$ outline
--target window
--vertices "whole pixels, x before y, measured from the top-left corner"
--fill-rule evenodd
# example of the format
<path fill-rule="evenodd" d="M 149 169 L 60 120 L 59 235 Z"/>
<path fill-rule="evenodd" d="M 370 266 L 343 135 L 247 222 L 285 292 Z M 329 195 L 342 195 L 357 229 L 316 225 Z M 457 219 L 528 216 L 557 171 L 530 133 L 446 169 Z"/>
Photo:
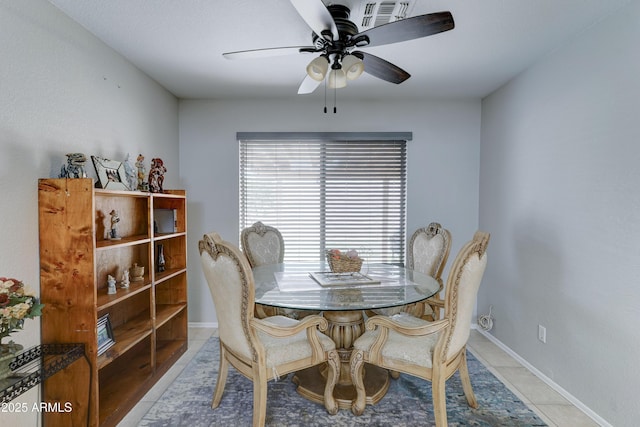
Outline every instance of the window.
<path fill-rule="evenodd" d="M 314 262 L 324 259 L 326 249 L 357 249 L 369 262 L 404 263 L 405 242 L 406 186 L 406 142 L 412 134 L 360 134 L 354 133 L 326 134 L 288 134 L 238 134 L 240 145 L 240 230 L 258 221 L 279 228 L 285 241 L 285 261 Z"/>

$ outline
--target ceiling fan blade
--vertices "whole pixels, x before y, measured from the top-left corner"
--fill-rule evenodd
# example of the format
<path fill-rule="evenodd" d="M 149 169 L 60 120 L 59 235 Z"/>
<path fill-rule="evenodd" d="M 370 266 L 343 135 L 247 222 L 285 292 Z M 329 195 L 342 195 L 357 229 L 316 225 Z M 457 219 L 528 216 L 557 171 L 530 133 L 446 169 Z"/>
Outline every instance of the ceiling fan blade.
<path fill-rule="evenodd" d="M 369 37 L 369 42 L 368 46 L 377 46 L 410 40 L 428 36 L 453 29 L 455 25 L 452 14 L 447 11 L 416 16 L 381 25 L 364 31 L 353 37 L 356 38 L 362 35 Z"/>
<path fill-rule="evenodd" d="M 309 26 L 318 36 L 322 36 L 323 31 L 330 30 L 333 40 L 337 40 L 339 36 L 335 22 L 329 11 L 321 0 L 290 0 L 294 7 Z"/>
<path fill-rule="evenodd" d="M 223 53 L 223 56 L 227 59 L 243 59 L 260 58 L 302 53 L 316 52 L 318 50 L 313 46 L 293 46 L 291 47 L 287 47 L 269 48 L 239 51 Z"/>
<path fill-rule="evenodd" d="M 355 51 L 351 53 L 360 58 L 364 63 L 364 71 L 369 74 L 380 79 L 393 83 L 398 84 L 402 83 L 410 77 L 410 74 L 399 67 L 383 59 L 368 53 L 360 51 Z"/>
<path fill-rule="evenodd" d="M 319 86 L 321 82 L 311 78 L 308 74 L 302 82 L 298 90 L 298 94 L 309 94 L 315 91 L 315 89 Z"/>

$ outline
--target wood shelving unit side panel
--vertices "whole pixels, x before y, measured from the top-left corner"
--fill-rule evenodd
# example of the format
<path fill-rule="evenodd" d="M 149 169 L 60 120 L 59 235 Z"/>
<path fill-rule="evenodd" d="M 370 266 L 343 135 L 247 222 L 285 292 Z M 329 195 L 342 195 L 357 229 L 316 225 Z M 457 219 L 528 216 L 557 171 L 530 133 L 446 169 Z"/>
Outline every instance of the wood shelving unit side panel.
<path fill-rule="evenodd" d="M 93 181 L 89 179 L 41 179 L 38 183 L 40 274 L 40 299 L 45 305 L 41 319 L 41 333 L 43 343 L 84 343 L 91 366 L 84 374 L 97 373 L 95 358 L 97 349 L 95 272 L 94 267 L 95 254 Z M 57 375 L 44 382 L 44 398 L 50 402 L 74 401 L 74 417 L 84 418 L 88 411 L 94 415 L 98 409 L 94 398 L 87 407 L 86 399 L 88 378 L 74 378 L 72 382 L 64 375 Z M 51 415 L 52 419 L 47 421 L 47 426 L 70 425 L 68 417 Z M 97 382 L 91 384 L 90 395 L 97 395 Z"/>

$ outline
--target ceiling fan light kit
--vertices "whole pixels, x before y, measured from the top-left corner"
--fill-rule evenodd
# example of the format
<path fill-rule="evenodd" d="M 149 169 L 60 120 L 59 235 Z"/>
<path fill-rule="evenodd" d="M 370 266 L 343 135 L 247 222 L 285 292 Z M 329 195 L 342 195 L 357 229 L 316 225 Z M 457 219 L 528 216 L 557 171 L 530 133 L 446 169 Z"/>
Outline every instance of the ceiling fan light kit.
<path fill-rule="evenodd" d="M 346 74 L 343 69 L 337 68 L 339 69 L 332 69 L 329 74 L 328 79 L 328 87 L 331 89 L 337 89 L 342 88 L 347 86 L 347 78 Z"/>
<path fill-rule="evenodd" d="M 321 55 L 311 61 L 308 65 L 306 69 L 308 75 L 313 79 L 320 82 L 324 79 L 328 70 L 329 64 L 327 57 Z"/>
<path fill-rule="evenodd" d="M 348 54 L 342 60 L 342 67 L 346 74 L 346 78 L 349 80 L 355 80 L 365 71 L 364 62 L 359 58 L 354 55 Z"/>
<path fill-rule="evenodd" d="M 349 20 L 350 10 L 347 6 L 336 4 L 327 6 L 320 0 L 289 0 L 313 32 L 311 46 L 304 46 L 260 49 L 223 53 L 226 59 L 253 58 L 294 53 L 314 53 L 319 55 L 308 64 L 306 69 L 307 75 L 298 89 L 299 94 L 312 93 L 327 77 L 327 87 L 334 89 L 345 87 L 348 80 L 355 80 L 364 72 L 387 82 L 398 84 L 408 79 L 411 75 L 399 67 L 383 59 L 359 49 L 396 43 L 429 36 L 454 29 L 454 21 L 451 13 L 447 11 L 409 17 L 373 27 L 360 32 L 356 24 Z"/>

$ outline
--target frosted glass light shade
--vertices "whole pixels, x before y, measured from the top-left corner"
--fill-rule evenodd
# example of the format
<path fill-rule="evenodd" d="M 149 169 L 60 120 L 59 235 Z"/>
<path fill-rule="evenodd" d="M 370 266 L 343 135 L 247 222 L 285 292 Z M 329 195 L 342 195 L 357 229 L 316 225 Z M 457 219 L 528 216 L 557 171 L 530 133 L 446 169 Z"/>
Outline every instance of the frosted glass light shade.
<path fill-rule="evenodd" d="M 362 74 L 364 70 L 364 64 L 361 59 L 354 55 L 346 55 L 342 61 L 342 67 L 346 74 L 346 78 L 350 80 L 354 80 L 358 78 Z"/>
<path fill-rule="evenodd" d="M 328 79 L 328 86 L 330 89 L 334 89 L 346 87 L 347 83 L 347 79 L 346 74 L 343 69 L 332 69 L 329 74 Z"/>
<path fill-rule="evenodd" d="M 319 56 L 311 61 L 308 65 L 306 69 L 308 75 L 313 79 L 317 81 L 321 81 L 325 78 L 328 68 L 329 64 L 328 59 L 324 56 Z"/>

